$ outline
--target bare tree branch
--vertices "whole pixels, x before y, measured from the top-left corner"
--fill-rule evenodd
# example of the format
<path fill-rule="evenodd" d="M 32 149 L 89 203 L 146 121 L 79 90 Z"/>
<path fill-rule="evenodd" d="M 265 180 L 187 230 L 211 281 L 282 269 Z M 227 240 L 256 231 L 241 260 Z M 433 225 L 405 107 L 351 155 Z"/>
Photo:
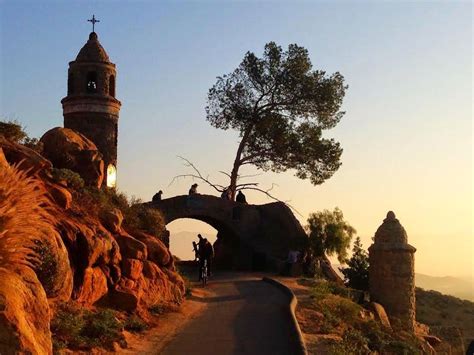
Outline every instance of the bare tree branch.
<path fill-rule="evenodd" d="M 250 186 L 246 187 L 245 186 L 237 190 L 252 190 L 260 192 L 264 194 L 271 199 L 275 200 L 275 201 L 284 203 L 286 205 L 292 210 L 302 217 L 304 217 L 299 211 L 290 204 L 289 205 L 289 201 L 283 201 L 273 196 L 270 192 L 274 187 L 279 185 L 273 183 L 271 187 L 269 189 L 265 190 L 255 187 Z"/>
<path fill-rule="evenodd" d="M 257 173 L 259 174 L 242 175 L 240 175 L 239 174 L 238 179 L 250 178 L 257 177 L 262 175 L 262 173 Z"/>
<path fill-rule="evenodd" d="M 184 165 L 193 169 L 196 174 L 183 174 L 175 176 L 172 180 L 168 186 L 171 186 L 173 183 L 181 178 L 185 178 L 189 177 L 200 180 L 206 183 L 217 191 L 222 192 L 228 188 L 228 187 L 218 184 L 213 183 L 209 180 L 209 176 L 204 177 L 194 164 L 184 157 L 177 156 L 185 162 Z M 277 198 L 270 193 L 274 188 L 277 184 L 273 183 L 269 189 L 265 190 L 258 187 L 259 183 L 253 182 L 248 183 L 236 184 L 236 191 L 247 190 L 252 190 L 260 192 L 264 194 L 271 199 L 275 200 L 275 201 L 284 203 L 286 205 L 292 210 L 302 217 L 303 215 L 291 205 L 290 206 L 289 201 L 283 201 Z M 240 178 L 250 177 L 255 176 L 261 175 L 260 173 L 255 175 L 241 176 Z M 222 171 L 219 171 L 223 174 L 230 177 L 230 175 Z"/>
<path fill-rule="evenodd" d="M 172 180 L 168 186 L 172 185 L 175 181 L 181 178 L 191 177 L 191 178 L 200 180 L 206 183 L 217 191 L 222 192 L 227 188 L 223 186 L 222 185 L 213 183 L 209 180 L 209 176 L 205 177 L 204 177 L 194 164 L 184 157 L 179 156 L 177 157 L 181 159 L 185 162 L 184 165 L 191 168 L 195 171 L 196 174 L 183 174 L 175 176 Z"/>
<path fill-rule="evenodd" d="M 225 175 L 230 178 L 231 178 L 231 175 L 229 173 L 222 171 L 218 171 L 221 173 Z"/>

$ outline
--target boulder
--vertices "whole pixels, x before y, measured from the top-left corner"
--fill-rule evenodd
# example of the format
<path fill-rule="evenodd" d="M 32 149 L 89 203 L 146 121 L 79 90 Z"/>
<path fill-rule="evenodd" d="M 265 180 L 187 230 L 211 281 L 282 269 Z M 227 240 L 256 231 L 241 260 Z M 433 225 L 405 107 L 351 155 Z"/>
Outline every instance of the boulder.
<path fill-rule="evenodd" d="M 110 210 L 102 212 L 100 217 L 101 221 L 108 230 L 113 233 L 120 233 L 122 224 L 124 218 L 122 213 L 119 209 L 115 208 L 112 210 Z"/>
<path fill-rule="evenodd" d="M 52 354 L 52 345 L 50 327 L 50 313 L 46 294 L 33 271 L 28 268 L 16 269 L 17 273 L 0 266 L 0 354 Z"/>
<path fill-rule="evenodd" d="M 142 242 L 146 245 L 148 253 L 147 259 L 154 262 L 160 266 L 167 266 L 172 262 L 172 257 L 170 252 L 163 242 L 156 237 L 142 232 L 135 232 L 134 237 Z"/>
<path fill-rule="evenodd" d="M 382 325 L 384 327 L 391 330 L 392 329 L 389 318 L 388 317 L 383 306 L 381 304 L 374 302 L 370 302 L 369 305 L 369 309 L 374 312 L 375 317 L 377 321 L 379 321 Z"/>
<path fill-rule="evenodd" d="M 129 235 L 129 234 L 121 230 L 120 234 L 115 234 L 114 236 L 120 248 L 121 255 L 124 257 L 129 258 L 141 260 L 147 260 L 147 248 L 145 244 Z"/>
<path fill-rule="evenodd" d="M 131 259 L 127 258 L 122 261 L 122 275 L 132 280 L 136 280 L 141 276 L 143 268 L 143 265 L 142 261 L 135 259 Z"/>
<path fill-rule="evenodd" d="M 43 144 L 43 155 L 50 160 L 55 168 L 65 168 L 77 172 L 84 180 L 86 184 L 100 188 L 104 179 L 104 164 L 101 154 L 95 144 L 83 135 L 71 129 L 65 128 L 57 127 L 50 130 L 43 135 L 40 140 Z"/>
<path fill-rule="evenodd" d="M 84 275 L 81 287 L 76 294 L 76 298 L 77 302 L 82 304 L 91 305 L 100 299 L 106 294 L 108 290 L 107 283 L 107 278 L 99 267 L 89 268 L 84 271 Z"/>
<path fill-rule="evenodd" d="M 72 199 L 72 195 L 67 188 L 58 184 L 46 183 L 46 187 L 50 194 L 54 202 L 58 205 L 63 209 L 68 209 L 71 207 Z"/>

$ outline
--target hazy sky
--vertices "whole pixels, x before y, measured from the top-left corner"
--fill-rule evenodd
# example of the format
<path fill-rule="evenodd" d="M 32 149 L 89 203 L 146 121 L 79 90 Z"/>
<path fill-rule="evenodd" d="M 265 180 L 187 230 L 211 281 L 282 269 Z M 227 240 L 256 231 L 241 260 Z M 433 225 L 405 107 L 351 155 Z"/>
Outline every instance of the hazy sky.
<path fill-rule="evenodd" d="M 283 46 L 296 42 L 308 49 L 315 68 L 343 73 L 349 86 L 343 108 L 347 113 L 339 125 L 325 135 L 339 140 L 344 149 L 342 166 L 332 179 L 316 187 L 293 176 L 292 172 L 262 175 L 258 179 L 262 187 L 279 184 L 274 193 L 283 200 L 289 200 L 303 216 L 297 216 L 303 223 L 311 211 L 340 207 L 367 247 L 388 210 L 394 210 L 407 231 L 410 243 L 417 248 L 416 271 L 433 275 L 467 275 L 473 273 L 472 190 L 472 6 L 470 2 L 450 2 L 274 1 L 176 1 L 172 2 L 138 1 L 4 1 L 0 2 L 0 115 L 23 122 L 31 136 L 39 137 L 47 130 L 63 123 L 60 99 L 66 95 L 67 66 L 87 40 L 91 27 L 86 20 L 93 14 L 102 21 L 95 27 L 100 41 L 117 67 L 117 96 L 122 102 L 119 126 L 119 153 L 118 176 L 119 189 L 147 200 L 159 189 L 163 189 L 165 197 L 186 193 L 193 181 L 187 180 L 168 186 L 174 175 L 188 172 L 176 155 L 188 158 L 213 179 L 226 183 L 218 170 L 230 170 L 238 139 L 236 132 L 215 130 L 205 120 L 206 93 L 218 76 L 231 72 L 249 50 L 261 55 L 264 44 L 273 40 Z M 172 232 L 211 228 L 183 220 L 170 225 Z M 248 192 L 248 201 L 256 203 L 271 202 L 263 196 Z M 200 193 L 216 193 L 201 183 Z"/>

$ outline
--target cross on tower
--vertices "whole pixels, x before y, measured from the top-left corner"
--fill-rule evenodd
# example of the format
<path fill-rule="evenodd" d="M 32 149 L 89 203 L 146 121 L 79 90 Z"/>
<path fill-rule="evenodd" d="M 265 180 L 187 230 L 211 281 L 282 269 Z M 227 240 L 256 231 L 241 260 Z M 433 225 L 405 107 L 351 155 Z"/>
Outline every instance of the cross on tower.
<path fill-rule="evenodd" d="M 94 16 L 93 14 L 92 19 L 88 19 L 87 21 L 92 23 L 93 27 L 93 31 L 91 32 L 95 32 L 95 23 L 100 22 L 100 20 L 98 20 L 95 18 L 95 14 Z"/>

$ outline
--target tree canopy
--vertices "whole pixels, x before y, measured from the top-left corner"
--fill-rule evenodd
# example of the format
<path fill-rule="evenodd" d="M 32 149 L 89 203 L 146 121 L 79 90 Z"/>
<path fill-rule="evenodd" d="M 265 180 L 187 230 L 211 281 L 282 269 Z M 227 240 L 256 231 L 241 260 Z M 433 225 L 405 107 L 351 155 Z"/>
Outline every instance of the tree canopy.
<path fill-rule="evenodd" d="M 217 83 L 208 91 L 207 119 L 213 127 L 226 130 L 231 129 L 239 131 L 240 139 L 230 177 L 230 188 L 233 194 L 239 189 L 237 182 L 239 169 L 242 165 L 251 164 L 262 170 L 278 172 L 294 169 L 298 178 L 310 180 L 314 184 L 320 184 L 332 176 L 341 164 L 340 159 L 342 152 L 340 144 L 333 139 L 323 138 L 323 131 L 335 127 L 345 113 L 340 110 L 346 88 L 343 76 L 338 72 L 328 76 L 323 70 L 313 70 L 307 49 L 292 43 L 286 51 L 273 42 L 266 44 L 262 58 L 257 57 L 253 52 L 247 52 L 238 68 L 231 73 L 217 78 Z"/>
<path fill-rule="evenodd" d="M 326 254 L 330 256 L 336 254 L 341 263 L 345 262 L 347 258 L 347 249 L 349 248 L 352 237 L 357 231 L 345 220 L 342 211 L 337 207 L 332 211 L 326 210 L 319 212 L 311 213 L 308 219 L 307 229 L 309 233 L 309 242 L 315 256 L 320 257 L 324 256 Z"/>

